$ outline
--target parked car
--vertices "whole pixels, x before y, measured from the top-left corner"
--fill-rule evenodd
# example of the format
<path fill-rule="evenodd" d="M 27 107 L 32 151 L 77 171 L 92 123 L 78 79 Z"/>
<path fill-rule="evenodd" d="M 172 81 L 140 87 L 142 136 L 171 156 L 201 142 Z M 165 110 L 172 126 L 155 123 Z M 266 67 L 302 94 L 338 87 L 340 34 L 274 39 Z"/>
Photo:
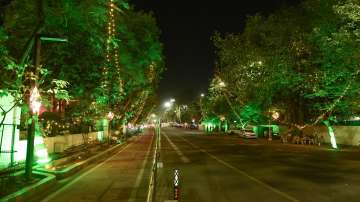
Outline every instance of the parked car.
<path fill-rule="evenodd" d="M 243 130 L 237 129 L 230 129 L 226 132 L 229 134 L 234 135 L 241 135 L 242 131 Z"/>
<path fill-rule="evenodd" d="M 253 139 L 257 138 L 257 137 L 255 133 L 252 129 L 246 129 L 242 131 L 240 135 L 240 137 L 246 138 L 249 139 Z"/>
<path fill-rule="evenodd" d="M 190 126 L 190 129 L 198 129 L 198 125 L 194 123 L 193 122 Z"/>

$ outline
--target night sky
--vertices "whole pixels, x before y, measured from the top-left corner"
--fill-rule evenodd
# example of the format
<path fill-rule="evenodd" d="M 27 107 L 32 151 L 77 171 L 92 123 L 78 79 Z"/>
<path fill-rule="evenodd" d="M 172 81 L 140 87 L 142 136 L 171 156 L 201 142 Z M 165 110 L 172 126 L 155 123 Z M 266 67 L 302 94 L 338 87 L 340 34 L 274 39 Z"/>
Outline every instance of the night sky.
<path fill-rule="evenodd" d="M 131 0 L 131 4 L 133 4 L 137 10 L 153 11 L 162 32 L 161 41 L 164 45 L 164 52 L 166 59 L 166 70 L 160 83 L 160 99 L 163 100 L 172 97 L 176 98 L 180 103 L 186 103 L 193 100 L 203 92 L 206 92 L 213 73 L 215 57 L 214 50 L 210 39 L 215 30 L 221 33 L 234 33 L 241 32 L 244 27 L 246 16 L 258 13 L 266 15 L 285 6 L 295 4 L 298 0 L 224 0 L 220 1 L 182 0 Z"/>

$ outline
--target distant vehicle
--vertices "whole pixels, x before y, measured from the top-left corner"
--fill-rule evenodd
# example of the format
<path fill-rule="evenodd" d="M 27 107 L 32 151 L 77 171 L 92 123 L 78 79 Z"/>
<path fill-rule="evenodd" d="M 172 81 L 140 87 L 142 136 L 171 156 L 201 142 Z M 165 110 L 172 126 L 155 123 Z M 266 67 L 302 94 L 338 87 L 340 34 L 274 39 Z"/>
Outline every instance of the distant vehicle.
<path fill-rule="evenodd" d="M 242 131 L 243 130 L 237 129 L 230 129 L 226 132 L 232 135 L 236 134 L 237 135 L 241 135 Z"/>
<path fill-rule="evenodd" d="M 193 122 L 190 126 L 190 129 L 198 129 L 198 125 L 194 123 Z"/>
<path fill-rule="evenodd" d="M 181 128 L 182 126 L 182 124 L 176 123 L 175 124 L 174 122 L 173 127 Z"/>
<path fill-rule="evenodd" d="M 246 138 L 249 139 L 256 139 L 257 137 L 255 133 L 252 129 L 245 129 L 244 131 L 243 129 L 240 135 L 240 137 Z"/>
<path fill-rule="evenodd" d="M 231 129 L 228 131 L 228 133 L 238 135 L 243 138 L 252 139 L 258 138 L 257 137 L 254 131 L 253 132 L 253 127 L 248 126 L 248 127 L 244 128 L 246 129 L 241 129 L 237 128 Z"/>

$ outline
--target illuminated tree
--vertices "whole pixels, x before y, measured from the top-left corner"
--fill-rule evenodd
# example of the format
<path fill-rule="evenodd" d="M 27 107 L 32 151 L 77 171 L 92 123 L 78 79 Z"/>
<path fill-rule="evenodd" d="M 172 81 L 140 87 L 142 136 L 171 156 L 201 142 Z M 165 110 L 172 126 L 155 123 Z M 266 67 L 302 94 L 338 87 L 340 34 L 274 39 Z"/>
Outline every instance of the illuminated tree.
<path fill-rule="evenodd" d="M 328 126 L 332 122 L 328 119 L 334 115 L 341 119 L 345 119 L 359 112 L 358 98 L 360 89 L 359 82 L 359 15 L 360 9 L 357 1 L 348 1 L 344 2 L 335 0 L 327 1 L 308 0 L 294 8 L 283 9 L 266 18 L 258 15 L 253 16 L 248 19 L 244 32 L 240 34 L 230 34 L 223 37 L 216 33 L 213 38 L 217 51 L 219 66 L 218 76 L 226 83 L 232 83 L 226 87 L 224 98 L 228 97 L 232 104 L 241 108 L 250 103 L 257 103 L 264 115 L 273 107 L 282 109 L 284 114 L 279 121 L 287 125 L 300 129 L 323 122 Z"/>
<path fill-rule="evenodd" d="M 160 31 L 152 14 L 134 11 L 125 0 L 107 0 L 73 1 L 69 0 L 57 1 L 51 1 L 43 0 L 44 19 L 41 28 L 41 32 L 51 36 L 60 36 L 68 39 L 68 43 L 61 46 L 56 46 L 49 44 L 43 44 L 42 64 L 52 75 L 43 81 L 45 85 L 52 85 L 52 79 L 66 80 L 70 83 L 69 92 L 75 102 L 67 109 L 66 116 L 70 118 L 77 116 L 88 119 L 96 119 L 104 116 L 111 106 L 117 116 L 114 118 L 120 118 L 127 112 L 135 117 L 140 115 L 147 99 L 152 97 L 157 87 L 160 74 L 163 70 L 162 53 L 162 46 L 159 40 Z M 11 3 L 6 9 L 6 19 L 4 26 L 10 38 L 6 42 L 6 46 L 10 55 L 17 61 L 22 59 L 24 48 L 33 32 L 37 21 L 28 13 L 36 13 L 35 2 L 20 0 Z M 104 72 L 104 67 L 108 68 L 105 76 Z M 103 81 L 107 82 L 108 86 L 103 86 Z M 7 59 L 3 53 L 2 61 Z"/>

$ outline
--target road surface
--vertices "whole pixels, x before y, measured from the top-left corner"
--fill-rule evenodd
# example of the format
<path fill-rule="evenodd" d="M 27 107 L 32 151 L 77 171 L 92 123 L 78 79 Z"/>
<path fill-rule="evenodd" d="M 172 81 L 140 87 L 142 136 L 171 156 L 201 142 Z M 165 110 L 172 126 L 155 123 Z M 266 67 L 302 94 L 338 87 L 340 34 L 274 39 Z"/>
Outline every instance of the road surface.
<path fill-rule="evenodd" d="M 204 135 L 196 131 L 171 128 L 166 128 L 162 130 L 161 149 L 161 160 L 163 167 L 159 172 L 156 201 L 162 202 L 173 198 L 173 183 L 174 169 L 180 169 L 180 201 L 213 202 L 261 202 L 312 201 L 316 202 L 325 201 L 359 201 L 360 185 L 360 176 L 358 172 L 360 168 L 359 152 L 338 152 L 317 149 L 313 146 L 301 146 L 264 143 L 256 140 L 245 140 L 237 137 Z"/>
<path fill-rule="evenodd" d="M 207 135 L 195 130 L 171 128 L 163 128 L 161 136 L 160 161 L 164 166 L 158 170 L 156 193 L 156 202 L 162 202 L 173 199 L 173 190 L 174 169 L 178 169 L 180 173 L 180 202 L 282 202 L 295 201 L 318 202 L 346 202 L 359 201 L 360 185 L 360 159 L 358 150 L 338 152 L 314 146 L 292 145 L 278 144 L 276 140 L 270 143 L 264 140 L 246 140 L 235 136 L 215 135 Z M 148 132 L 137 140 L 124 147 L 114 155 L 103 162 L 95 164 L 60 184 L 43 202 L 70 202 L 107 201 L 146 202 L 155 138 L 152 132 Z"/>

